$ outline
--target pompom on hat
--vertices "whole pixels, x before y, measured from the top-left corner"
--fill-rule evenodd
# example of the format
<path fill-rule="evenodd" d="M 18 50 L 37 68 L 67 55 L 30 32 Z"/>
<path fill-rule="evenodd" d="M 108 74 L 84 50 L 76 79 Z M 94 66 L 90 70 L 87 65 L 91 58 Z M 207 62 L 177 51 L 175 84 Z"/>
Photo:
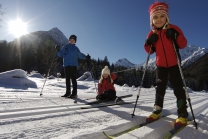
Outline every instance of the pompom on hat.
<path fill-rule="evenodd" d="M 103 70 L 102 71 L 102 75 L 105 74 L 106 74 L 110 75 L 110 71 L 108 67 L 109 66 L 105 66 Z"/>
<path fill-rule="evenodd" d="M 160 2 L 156 1 L 156 2 L 151 5 L 150 5 L 149 9 L 150 17 L 150 26 L 154 28 L 153 22 L 153 18 L 156 14 L 161 13 L 165 14 L 167 18 L 167 23 L 165 24 L 169 24 L 170 20 L 169 21 L 168 10 L 168 4 L 167 4 L 164 2 Z"/>

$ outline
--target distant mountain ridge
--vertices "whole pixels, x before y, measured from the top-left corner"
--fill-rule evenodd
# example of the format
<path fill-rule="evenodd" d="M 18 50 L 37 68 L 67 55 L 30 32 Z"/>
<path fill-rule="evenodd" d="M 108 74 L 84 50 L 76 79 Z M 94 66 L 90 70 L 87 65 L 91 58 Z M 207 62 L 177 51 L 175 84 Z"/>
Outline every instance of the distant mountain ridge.
<path fill-rule="evenodd" d="M 197 78 L 206 80 L 208 84 L 208 66 L 206 66 L 208 62 L 208 53 L 207 53 L 198 60 L 196 61 L 188 67 L 185 69 L 184 70 L 184 75 L 188 75 L 195 76 Z"/>
<path fill-rule="evenodd" d="M 208 53 L 208 49 L 206 48 L 199 47 L 199 46 L 190 45 L 188 46 L 184 49 L 181 49 L 180 52 L 182 60 L 182 64 L 183 68 L 185 68 L 189 66 L 200 58 L 207 54 Z"/>
<path fill-rule="evenodd" d="M 40 44 L 45 43 L 48 41 L 52 41 L 55 45 L 60 45 L 62 46 L 69 43 L 68 40 L 64 34 L 56 27 L 55 27 L 47 31 L 38 31 L 34 32 L 24 35 L 19 38 L 13 39 L 15 40 L 11 42 L 14 43 L 20 44 L 31 45 L 36 46 Z M 203 56 L 208 53 L 208 49 L 206 48 L 201 47 L 189 44 L 191 45 L 188 46 L 183 49 L 179 49 L 182 60 L 182 67 L 185 68 L 189 66 L 194 62 Z M 138 68 L 142 66 L 144 67 L 146 62 L 145 60 L 144 62 L 139 64 L 135 64 L 131 62 L 125 58 L 121 59 L 120 58 L 117 62 L 113 63 L 116 66 L 123 66 L 129 68 Z M 157 66 L 155 64 L 156 58 L 151 58 L 153 59 L 149 59 L 148 66 L 153 68 Z"/>
<path fill-rule="evenodd" d="M 180 53 L 182 61 L 181 64 L 182 62 L 182 67 L 185 68 L 189 66 L 203 56 L 208 53 L 208 49 L 193 45 L 190 45 L 188 46 L 183 49 L 179 49 L 180 51 Z M 120 65 L 118 66 L 123 66 L 129 68 L 138 68 L 142 66 L 144 67 L 146 63 L 146 61 L 142 62 L 144 63 L 138 64 L 134 64 L 130 62 L 125 58 L 121 59 L 120 59 L 113 65 L 117 66 Z M 155 62 L 156 60 L 156 56 L 155 58 L 149 59 L 148 66 L 151 67 L 155 68 L 156 66 Z"/>
<path fill-rule="evenodd" d="M 114 66 L 117 66 L 115 67 L 119 66 L 123 66 L 129 68 L 133 67 L 135 64 L 132 63 L 125 58 L 121 59 L 119 59 L 115 64 L 114 62 Z"/>
<path fill-rule="evenodd" d="M 61 46 L 67 44 L 68 44 L 68 40 L 62 32 L 56 27 L 54 28 L 53 28 L 48 31 L 38 31 L 27 34 L 15 39 L 14 39 L 13 43 L 18 43 L 22 44 L 31 45 L 31 44 L 35 46 L 36 46 L 41 43 L 46 41 L 47 40 L 51 40 L 54 44 L 61 45 Z"/>

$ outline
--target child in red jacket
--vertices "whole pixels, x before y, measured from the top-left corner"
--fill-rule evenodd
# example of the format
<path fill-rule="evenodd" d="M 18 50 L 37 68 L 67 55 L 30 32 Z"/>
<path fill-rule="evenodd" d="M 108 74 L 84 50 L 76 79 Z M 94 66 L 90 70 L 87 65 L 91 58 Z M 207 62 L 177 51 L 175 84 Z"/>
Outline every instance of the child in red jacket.
<path fill-rule="evenodd" d="M 168 10 L 168 5 L 164 2 L 156 2 L 149 7 L 150 18 L 150 25 L 152 29 L 149 33 L 144 47 L 146 51 L 152 53 L 156 52 L 156 95 L 154 107 L 152 114 L 147 118 L 146 122 L 151 122 L 156 120 L 160 118 L 162 111 L 165 93 L 166 88 L 168 80 L 169 80 L 174 90 L 174 94 L 177 99 L 178 117 L 175 125 L 182 125 L 182 126 L 187 124 L 187 117 L 188 117 L 186 97 L 185 91 L 183 88 L 183 83 L 180 72 L 179 67 L 181 65 L 178 65 L 173 43 L 175 44 L 177 53 L 178 53 L 180 59 L 179 49 L 186 47 L 187 41 L 183 33 L 180 28 L 176 26 L 169 23 Z"/>
<path fill-rule="evenodd" d="M 110 75 L 110 69 L 109 71 L 108 66 L 105 66 L 103 70 L 102 69 L 101 77 L 98 84 L 98 94 L 96 98 L 98 100 L 115 100 L 115 102 L 121 101 L 121 98 L 120 98 L 116 96 L 116 92 L 113 81 L 114 80 L 116 79 L 116 75 L 115 73 L 111 73 Z"/>

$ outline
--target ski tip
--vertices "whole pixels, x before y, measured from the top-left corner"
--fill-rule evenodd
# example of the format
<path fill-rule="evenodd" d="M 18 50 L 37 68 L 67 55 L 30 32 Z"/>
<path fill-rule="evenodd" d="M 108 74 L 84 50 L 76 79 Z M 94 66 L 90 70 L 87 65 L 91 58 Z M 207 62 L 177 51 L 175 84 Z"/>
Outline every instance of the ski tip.
<path fill-rule="evenodd" d="M 103 132 L 104 136 L 105 135 L 110 139 L 114 139 L 114 137 L 109 135 L 104 131 Z"/>

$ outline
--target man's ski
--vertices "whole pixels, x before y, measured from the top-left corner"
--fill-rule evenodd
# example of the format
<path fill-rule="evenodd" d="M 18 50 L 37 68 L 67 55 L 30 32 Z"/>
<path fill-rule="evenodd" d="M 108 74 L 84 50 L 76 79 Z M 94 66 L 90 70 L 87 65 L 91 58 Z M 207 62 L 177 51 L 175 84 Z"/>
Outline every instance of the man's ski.
<path fill-rule="evenodd" d="M 146 121 L 138 124 L 130 128 L 115 134 L 109 135 L 107 132 L 103 131 L 103 132 L 109 139 L 113 139 L 127 133 L 139 128 L 147 125 L 159 120 L 159 119 L 156 120 L 152 122 L 148 123 Z M 163 117 L 167 116 L 166 114 L 165 116 L 161 116 Z"/>
<path fill-rule="evenodd" d="M 174 128 L 167 132 L 163 137 L 163 139 L 170 139 L 183 129 L 188 125 L 192 123 L 192 120 L 188 121 L 186 126 L 183 126 L 177 129 Z"/>

